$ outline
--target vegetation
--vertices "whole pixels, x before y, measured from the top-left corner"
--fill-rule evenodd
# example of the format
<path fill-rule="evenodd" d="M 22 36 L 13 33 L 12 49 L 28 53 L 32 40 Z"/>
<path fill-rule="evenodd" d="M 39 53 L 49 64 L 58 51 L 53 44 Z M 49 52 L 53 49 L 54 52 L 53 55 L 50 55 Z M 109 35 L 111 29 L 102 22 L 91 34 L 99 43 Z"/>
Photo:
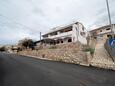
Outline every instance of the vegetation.
<path fill-rule="evenodd" d="M 34 49 L 34 41 L 31 39 L 22 39 L 24 40 L 19 40 L 18 45 L 23 49 L 28 49 L 26 48 Z"/>
<path fill-rule="evenodd" d="M 39 50 L 43 49 L 43 46 L 41 45 L 37 46 L 34 47 L 35 50 Z"/>
<path fill-rule="evenodd" d="M 1 48 L 0 46 L 0 50 L 1 52 L 6 51 L 5 47 L 3 45 Z"/>
<path fill-rule="evenodd" d="M 54 45 L 53 45 L 48 48 L 50 49 L 54 49 L 58 48 Z"/>
<path fill-rule="evenodd" d="M 94 53 L 94 49 L 89 47 L 86 48 L 82 50 L 85 52 L 90 52 L 91 55 L 95 54 Z"/>

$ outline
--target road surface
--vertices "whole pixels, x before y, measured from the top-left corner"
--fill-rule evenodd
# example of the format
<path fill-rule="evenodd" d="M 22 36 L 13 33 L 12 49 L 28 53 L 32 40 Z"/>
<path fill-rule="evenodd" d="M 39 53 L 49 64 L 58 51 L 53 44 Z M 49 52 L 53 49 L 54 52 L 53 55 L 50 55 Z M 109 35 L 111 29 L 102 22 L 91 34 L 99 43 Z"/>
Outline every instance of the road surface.
<path fill-rule="evenodd" d="M 2 53 L 0 53 L 0 86 L 115 86 L 115 72 L 113 71 L 100 69 L 94 68 L 85 67 L 77 65 L 72 64 L 68 64 L 60 62 L 56 62 L 41 60 L 33 58 L 21 56 L 8 54 Z"/>

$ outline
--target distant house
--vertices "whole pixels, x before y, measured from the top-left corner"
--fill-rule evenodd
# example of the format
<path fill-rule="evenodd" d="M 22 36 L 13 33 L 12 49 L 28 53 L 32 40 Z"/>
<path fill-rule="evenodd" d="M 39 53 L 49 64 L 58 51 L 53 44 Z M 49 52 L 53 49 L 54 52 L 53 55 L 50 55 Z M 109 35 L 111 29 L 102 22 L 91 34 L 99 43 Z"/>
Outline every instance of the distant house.
<path fill-rule="evenodd" d="M 43 39 L 42 40 L 44 43 L 46 39 L 50 39 L 51 40 L 45 42 L 51 42 L 49 41 L 54 40 L 52 42 L 53 44 L 55 40 L 55 44 L 64 43 L 73 42 L 77 42 L 78 41 L 82 43 L 83 44 L 87 44 L 87 39 L 86 41 L 87 34 L 86 29 L 83 25 L 83 24 L 79 22 L 77 22 L 67 25 L 54 28 L 50 31 L 45 33 L 45 34 L 42 35 Z"/>
<path fill-rule="evenodd" d="M 20 48 L 20 46 L 16 45 L 4 45 L 5 49 L 5 52 L 11 53 L 16 52 L 18 52 Z"/>
<path fill-rule="evenodd" d="M 107 26 L 103 26 L 90 31 L 90 35 L 93 37 L 97 39 L 107 39 L 108 37 L 111 33 L 111 26 L 109 25 L 105 25 Z M 113 23 L 112 28 L 115 35 L 115 24 L 114 25 Z"/>

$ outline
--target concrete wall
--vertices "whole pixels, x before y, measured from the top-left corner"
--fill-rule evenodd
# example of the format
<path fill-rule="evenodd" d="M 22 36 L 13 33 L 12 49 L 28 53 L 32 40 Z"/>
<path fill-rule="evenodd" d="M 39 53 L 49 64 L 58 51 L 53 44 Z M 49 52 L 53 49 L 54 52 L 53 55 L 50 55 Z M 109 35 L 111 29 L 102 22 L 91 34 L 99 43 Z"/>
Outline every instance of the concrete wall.
<path fill-rule="evenodd" d="M 63 28 L 56 31 L 55 30 L 53 31 L 57 33 L 57 35 L 53 35 L 51 36 L 52 35 L 48 36 L 48 38 L 53 39 L 57 40 L 55 39 L 61 39 L 66 42 L 68 41 L 62 39 L 70 37 L 72 38 L 72 42 L 77 42 L 77 41 L 81 42 L 81 43 L 86 45 L 87 43 L 86 36 L 87 38 L 87 32 L 83 25 L 80 23 L 76 23 L 74 24 L 73 24 L 70 26 L 69 27 L 69 30 L 71 27 L 71 30 L 67 32 L 60 33 L 59 31 L 61 30 L 65 30 L 68 29 L 67 27 L 64 28 L 63 26 Z M 81 35 L 81 33 L 85 33 L 85 35 Z M 48 34 L 54 33 L 52 32 Z"/>
<path fill-rule="evenodd" d="M 87 39 L 86 41 L 87 33 L 83 25 L 79 23 L 80 24 L 74 24 L 73 27 L 73 31 L 72 36 L 73 42 L 77 42 L 78 41 L 82 43 L 83 44 L 87 45 Z M 81 33 L 86 33 L 83 35 L 81 35 Z"/>
<path fill-rule="evenodd" d="M 95 48 L 97 41 L 96 39 L 92 38 L 90 38 L 89 42 L 89 46 L 94 49 L 95 49 Z"/>

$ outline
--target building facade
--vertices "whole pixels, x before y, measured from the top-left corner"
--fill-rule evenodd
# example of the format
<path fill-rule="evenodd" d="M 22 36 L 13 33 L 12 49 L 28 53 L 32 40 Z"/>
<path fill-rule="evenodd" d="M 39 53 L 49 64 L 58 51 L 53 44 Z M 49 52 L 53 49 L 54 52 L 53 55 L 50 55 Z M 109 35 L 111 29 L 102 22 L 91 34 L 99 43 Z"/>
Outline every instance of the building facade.
<path fill-rule="evenodd" d="M 76 42 L 78 41 L 82 43 L 83 44 L 87 44 L 87 39 L 86 41 L 87 33 L 86 28 L 83 26 L 84 25 L 79 22 L 77 22 L 64 26 L 54 28 L 50 31 L 42 35 L 43 39 L 52 39 L 56 41 L 56 44 L 61 43 Z"/>
<path fill-rule="evenodd" d="M 105 25 L 107 26 L 103 26 L 96 29 L 90 31 L 90 35 L 95 38 L 98 39 L 107 39 L 108 37 L 111 33 L 111 26 L 109 25 Z M 115 35 L 115 24 L 112 25 L 112 30 Z"/>

